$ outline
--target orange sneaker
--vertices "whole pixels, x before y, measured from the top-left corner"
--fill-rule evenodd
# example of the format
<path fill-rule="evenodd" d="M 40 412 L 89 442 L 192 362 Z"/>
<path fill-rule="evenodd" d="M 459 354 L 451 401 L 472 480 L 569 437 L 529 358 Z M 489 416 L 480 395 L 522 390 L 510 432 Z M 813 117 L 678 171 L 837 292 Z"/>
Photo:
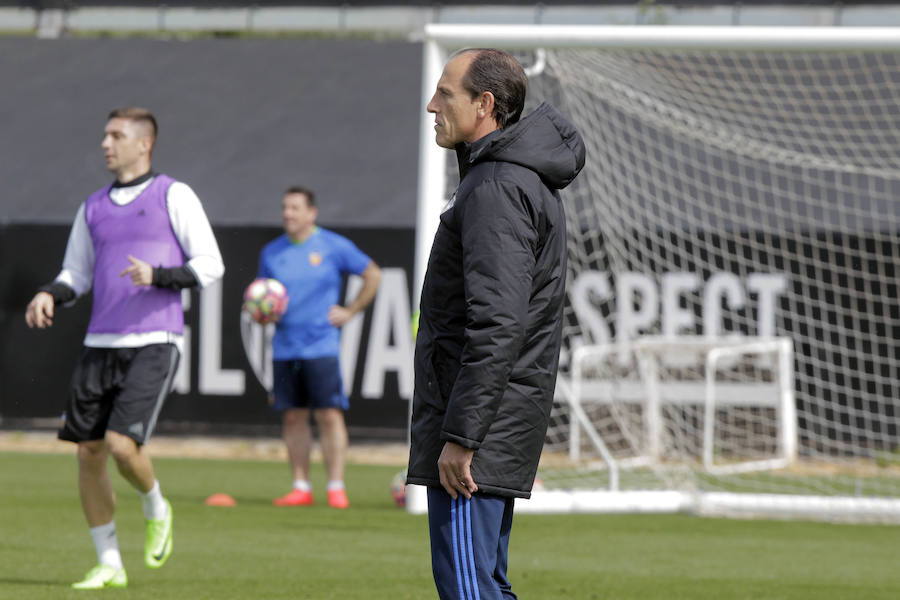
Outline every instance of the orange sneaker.
<path fill-rule="evenodd" d="M 314 504 L 313 492 L 294 489 L 284 496 L 272 500 L 275 506 L 308 506 Z"/>
<path fill-rule="evenodd" d="M 332 508 L 345 509 L 349 507 L 349 501 L 347 497 L 345 489 L 328 490 L 328 503 Z"/>

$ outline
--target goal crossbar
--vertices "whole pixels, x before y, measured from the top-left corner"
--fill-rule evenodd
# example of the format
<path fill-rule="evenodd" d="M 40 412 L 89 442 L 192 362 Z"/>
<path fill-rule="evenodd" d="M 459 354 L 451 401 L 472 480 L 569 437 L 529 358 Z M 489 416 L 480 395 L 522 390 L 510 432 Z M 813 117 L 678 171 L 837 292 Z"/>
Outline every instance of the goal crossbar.
<path fill-rule="evenodd" d="M 560 47 L 626 48 L 702 48 L 717 47 L 759 49 L 826 49 L 845 48 L 849 45 L 859 49 L 900 48 L 900 27 L 809 27 L 643 26 L 515 25 L 476 25 L 430 24 L 425 26 L 425 39 L 442 45 L 464 47 L 484 44 L 486 40 L 495 45 L 505 47 L 535 48 L 545 44 Z"/>

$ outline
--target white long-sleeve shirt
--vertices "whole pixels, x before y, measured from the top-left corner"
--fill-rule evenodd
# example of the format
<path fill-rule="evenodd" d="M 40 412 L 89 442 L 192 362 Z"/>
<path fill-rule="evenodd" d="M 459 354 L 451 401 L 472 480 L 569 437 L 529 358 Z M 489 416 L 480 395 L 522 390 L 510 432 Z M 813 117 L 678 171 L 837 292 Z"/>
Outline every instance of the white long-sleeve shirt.
<path fill-rule="evenodd" d="M 187 259 L 186 265 L 195 275 L 201 288 L 221 278 L 224 272 L 224 266 L 219 248 L 208 220 L 199 198 L 187 184 L 175 181 L 169 188 L 167 194 L 167 210 L 173 231 Z M 92 288 L 95 256 L 93 244 L 85 215 L 85 203 L 82 203 L 76 214 L 68 241 L 62 269 L 55 280 L 71 287 L 79 298 Z M 139 347 L 155 343 L 174 343 L 182 350 L 182 336 L 168 331 L 156 331 L 141 333 L 119 334 L 86 334 L 84 346 L 105 348 L 120 347 Z M 121 206 L 127 205 L 139 196 L 152 182 L 152 178 L 135 185 L 110 188 L 109 195 L 112 201 Z"/>

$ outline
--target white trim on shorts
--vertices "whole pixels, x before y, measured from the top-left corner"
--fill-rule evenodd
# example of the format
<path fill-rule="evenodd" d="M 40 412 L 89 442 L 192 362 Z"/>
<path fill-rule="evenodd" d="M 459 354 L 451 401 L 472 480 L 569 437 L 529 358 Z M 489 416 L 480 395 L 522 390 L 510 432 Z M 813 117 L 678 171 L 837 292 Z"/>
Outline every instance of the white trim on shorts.
<path fill-rule="evenodd" d="M 179 348 L 175 345 L 171 343 L 170 348 L 170 358 L 168 371 L 166 377 L 157 397 L 156 403 L 142 440 L 141 444 L 146 444 L 155 428 L 158 417 L 167 396 L 172 387 L 174 378 L 177 370 L 177 366 L 180 356 Z"/>

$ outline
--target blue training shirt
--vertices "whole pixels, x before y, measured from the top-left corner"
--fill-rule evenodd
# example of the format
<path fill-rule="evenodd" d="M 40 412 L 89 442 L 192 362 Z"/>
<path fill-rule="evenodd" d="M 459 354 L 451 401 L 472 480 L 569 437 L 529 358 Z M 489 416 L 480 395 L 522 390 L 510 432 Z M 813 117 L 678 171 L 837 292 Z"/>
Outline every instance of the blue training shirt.
<path fill-rule="evenodd" d="M 278 322 L 273 340 L 273 359 L 278 360 L 308 359 L 339 355 L 339 329 L 328 323 L 327 314 L 331 306 L 339 303 L 344 274 L 361 274 L 372 260 L 346 238 L 328 230 L 316 227 L 313 233 L 301 243 L 293 243 L 286 233 L 267 244 L 261 252 L 259 264 L 259 277 L 275 278 L 285 285 L 289 298 L 287 311 Z"/>

